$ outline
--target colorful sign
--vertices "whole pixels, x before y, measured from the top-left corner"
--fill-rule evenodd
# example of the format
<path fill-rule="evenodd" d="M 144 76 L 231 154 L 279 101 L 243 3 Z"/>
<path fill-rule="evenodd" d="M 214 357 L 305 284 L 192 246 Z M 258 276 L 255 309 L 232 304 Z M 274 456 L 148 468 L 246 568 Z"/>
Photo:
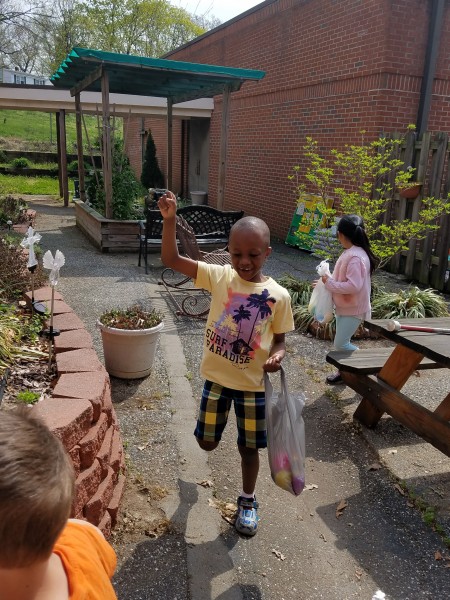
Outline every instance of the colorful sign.
<path fill-rule="evenodd" d="M 321 196 L 307 193 L 303 194 L 292 219 L 288 234 L 284 243 L 306 250 L 311 250 L 314 242 L 316 231 L 324 226 L 324 222 L 323 213 L 317 208 L 323 201 Z"/>

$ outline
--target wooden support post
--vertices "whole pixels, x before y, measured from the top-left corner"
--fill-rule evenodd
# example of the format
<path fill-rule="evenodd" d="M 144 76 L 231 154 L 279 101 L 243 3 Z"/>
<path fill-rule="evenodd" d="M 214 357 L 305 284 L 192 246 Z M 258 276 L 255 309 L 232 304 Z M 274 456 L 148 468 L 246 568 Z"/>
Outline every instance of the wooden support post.
<path fill-rule="evenodd" d="M 171 98 L 167 98 L 167 189 L 173 191 L 172 188 L 173 179 L 172 172 L 172 162 L 173 130 L 173 115 L 172 110 L 173 106 L 173 102 Z"/>
<path fill-rule="evenodd" d="M 444 133 L 439 133 L 436 135 L 437 149 L 433 155 L 431 168 L 430 179 L 429 196 L 437 198 L 441 197 L 441 182 L 443 174 L 448 144 L 448 134 Z M 419 282 L 426 285 L 431 283 L 431 271 L 433 243 L 435 235 L 435 231 L 429 231 L 422 243 L 422 258 L 419 275 Z"/>
<path fill-rule="evenodd" d="M 404 171 L 415 162 L 415 150 L 416 136 L 415 131 L 408 131 L 406 135 L 406 148 L 403 156 L 404 166 Z M 408 200 L 399 196 L 399 202 L 395 218 L 399 221 L 403 221 L 406 217 L 406 213 Z M 399 273 L 400 269 L 400 265 L 401 253 L 397 253 L 390 261 L 390 270 L 395 273 Z"/>
<path fill-rule="evenodd" d="M 228 83 L 224 89 L 223 94 L 221 132 L 220 149 L 219 162 L 218 185 L 217 206 L 218 210 L 224 210 L 224 198 L 226 173 L 227 151 L 228 140 L 229 118 L 229 103 L 231 91 L 230 85 Z"/>
<path fill-rule="evenodd" d="M 77 151 L 78 162 L 78 166 L 79 188 L 80 198 L 82 201 L 86 201 L 85 184 L 84 153 L 83 152 L 82 123 L 81 105 L 80 98 L 80 93 L 75 94 L 76 122 Z"/>
<path fill-rule="evenodd" d="M 112 220 L 112 154 L 111 139 L 110 122 L 109 99 L 109 78 L 107 70 L 103 70 L 101 80 L 102 104 L 102 135 L 103 173 L 105 196 L 105 217 Z"/>
<path fill-rule="evenodd" d="M 60 134 L 59 121 L 60 115 L 59 111 L 55 113 L 56 136 L 57 150 L 58 173 L 59 187 L 59 196 L 63 198 L 63 184 L 62 180 L 61 157 L 61 143 Z"/>
<path fill-rule="evenodd" d="M 426 173 L 427 162 L 431 141 L 431 132 L 427 132 L 422 135 L 421 149 L 418 166 L 415 175 L 416 181 L 424 181 Z M 414 279 L 414 269 L 416 257 L 416 252 L 417 240 L 414 238 L 409 242 L 405 268 L 405 276 L 409 279 Z M 422 194 L 420 194 L 414 201 L 411 219 L 413 221 L 417 221 L 419 212 L 422 204 Z"/>
<path fill-rule="evenodd" d="M 62 194 L 64 201 L 64 205 L 66 208 L 69 204 L 69 195 L 67 171 L 66 131 L 65 120 L 65 111 L 64 109 L 59 112 L 58 126 L 59 132 L 59 143 L 60 165 L 60 181 L 62 185 Z"/>

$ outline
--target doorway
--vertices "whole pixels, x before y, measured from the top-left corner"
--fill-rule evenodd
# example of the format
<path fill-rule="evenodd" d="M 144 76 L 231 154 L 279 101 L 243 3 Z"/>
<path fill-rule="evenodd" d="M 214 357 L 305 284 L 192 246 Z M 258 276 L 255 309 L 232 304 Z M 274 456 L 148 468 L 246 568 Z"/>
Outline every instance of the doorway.
<path fill-rule="evenodd" d="M 188 184 L 189 192 L 194 191 L 199 191 L 208 192 L 209 149 L 209 141 L 210 119 L 204 119 L 194 118 L 189 121 L 190 126 L 189 141 L 189 155 Z"/>

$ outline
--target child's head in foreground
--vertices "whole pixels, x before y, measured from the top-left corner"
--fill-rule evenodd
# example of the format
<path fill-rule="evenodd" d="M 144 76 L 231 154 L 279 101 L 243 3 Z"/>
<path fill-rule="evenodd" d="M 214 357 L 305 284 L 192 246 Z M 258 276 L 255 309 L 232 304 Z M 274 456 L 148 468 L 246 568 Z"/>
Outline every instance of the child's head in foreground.
<path fill-rule="evenodd" d="M 49 558 L 55 542 L 65 525 L 70 513 L 72 503 L 74 484 L 74 475 L 72 463 L 60 441 L 55 437 L 41 421 L 31 416 L 30 409 L 16 411 L 3 411 L 0 415 L 0 568 L 17 568 L 26 567 Z"/>
<path fill-rule="evenodd" d="M 262 219 L 252 216 L 240 218 L 231 228 L 228 247 L 230 252 L 232 265 L 241 278 L 247 281 L 256 282 L 261 281 L 261 270 L 267 258 L 271 253 L 270 240 L 270 231 L 267 225 Z"/>

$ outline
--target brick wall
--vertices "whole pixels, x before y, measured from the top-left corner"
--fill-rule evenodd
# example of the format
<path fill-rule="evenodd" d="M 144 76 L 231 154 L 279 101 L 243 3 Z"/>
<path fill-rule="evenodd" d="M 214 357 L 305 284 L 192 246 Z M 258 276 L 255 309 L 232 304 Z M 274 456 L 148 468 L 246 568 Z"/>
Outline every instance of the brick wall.
<path fill-rule="evenodd" d="M 107 537 L 116 523 L 119 506 L 125 484 L 123 448 L 118 423 L 112 402 L 109 376 L 100 362 L 94 349 L 91 336 L 84 327 L 83 323 L 65 302 L 59 293 L 55 293 L 54 312 L 54 327 L 60 330 L 60 335 L 55 338 L 55 349 L 58 380 L 51 396 L 35 405 L 32 410 L 40 416 L 55 435 L 61 440 L 72 459 L 76 477 L 74 502 L 70 516 L 87 520 L 98 526 Z M 51 288 L 36 289 L 34 296 L 36 301 L 48 303 L 51 298 Z M 31 291 L 25 297 L 31 307 Z"/>
<path fill-rule="evenodd" d="M 301 164 L 301 149 L 306 135 L 315 137 L 323 150 L 359 141 L 361 128 L 366 130 L 368 140 L 383 132 L 404 131 L 408 123 L 416 123 L 427 42 L 431 0 L 279 0 L 266 3 L 246 16 L 219 27 L 166 56 L 170 59 L 266 70 L 266 76 L 259 82 L 245 82 L 240 91 L 232 94 L 228 146 L 227 171 L 225 190 L 225 210 L 244 209 L 247 214 L 254 214 L 267 220 L 274 234 L 284 239 L 295 208 L 292 185 L 287 178 L 294 165 Z M 450 48 L 450 8 L 447 2 L 428 128 L 433 131 L 450 131 L 450 65 L 448 59 Z M 211 120 L 208 202 L 216 206 L 222 97 L 215 97 L 215 108 Z M 157 146 L 166 143 L 161 138 Z"/>

